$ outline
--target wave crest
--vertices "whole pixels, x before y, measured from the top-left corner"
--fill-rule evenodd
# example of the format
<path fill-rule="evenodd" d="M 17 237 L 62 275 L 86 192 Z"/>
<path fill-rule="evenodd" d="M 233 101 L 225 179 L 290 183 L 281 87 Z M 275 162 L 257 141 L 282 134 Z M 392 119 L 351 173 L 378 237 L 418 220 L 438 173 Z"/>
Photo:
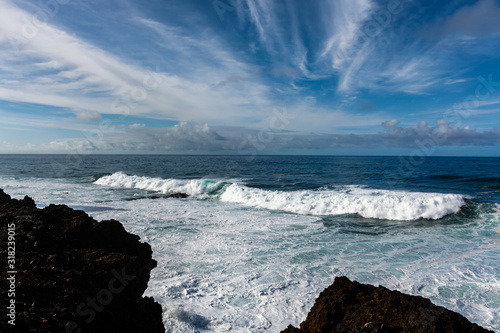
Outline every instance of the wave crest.
<path fill-rule="evenodd" d="M 93 183 L 95 184 L 112 187 L 125 188 L 134 188 L 168 194 L 173 193 L 185 193 L 191 196 L 196 196 L 212 194 L 218 191 L 226 185 L 227 183 L 220 181 L 214 181 L 198 179 L 187 180 L 177 179 L 170 179 L 154 178 L 142 176 L 128 175 L 122 172 L 116 172 L 111 175 L 102 177 Z"/>
<path fill-rule="evenodd" d="M 309 215 L 325 215 L 358 214 L 366 218 L 373 218 L 393 220 L 415 220 L 420 218 L 431 219 L 438 219 L 450 214 L 458 212 L 465 203 L 463 196 L 456 194 L 427 193 L 368 189 L 352 186 L 334 190 L 313 191 L 309 190 L 288 192 L 280 191 L 270 191 L 246 187 L 238 184 L 231 184 L 220 197 L 222 201 L 238 203 L 254 207 L 285 211 L 293 213 Z"/>
<path fill-rule="evenodd" d="M 289 191 L 266 190 L 250 187 L 236 183 L 198 179 L 187 180 L 177 179 L 166 179 L 129 175 L 122 172 L 117 172 L 111 175 L 102 177 L 93 183 L 100 185 L 123 188 L 133 188 L 163 193 L 185 193 L 191 196 L 217 198 L 223 202 L 236 203 L 251 207 L 285 211 L 296 214 L 325 216 L 329 215 L 356 214 L 366 218 L 372 218 L 394 220 L 439 219 L 449 214 L 457 213 L 465 205 L 464 196 L 457 194 L 450 194 L 415 192 L 383 190 L 377 190 L 356 186 L 348 186 L 336 189 Z"/>

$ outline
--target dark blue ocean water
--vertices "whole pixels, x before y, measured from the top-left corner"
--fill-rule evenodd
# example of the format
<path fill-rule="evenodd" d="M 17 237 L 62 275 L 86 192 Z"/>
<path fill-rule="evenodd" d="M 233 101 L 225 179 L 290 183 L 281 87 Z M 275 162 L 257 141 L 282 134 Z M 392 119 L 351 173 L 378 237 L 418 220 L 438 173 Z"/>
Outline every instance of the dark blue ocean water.
<path fill-rule="evenodd" d="M 500 203 L 500 158 L 474 157 L 428 157 L 424 159 L 407 157 L 325 156 L 259 156 L 252 158 L 245 156 L 211 156 L 119 155 L 0 155 L 0 174 L 4 176 L 21 177 L 81 179 L 97 178 L 119 171 L 132 175 L 152 177 L 183 179 L 215 178 L 220 179 L 245 179 L 246 186 L 275 190 L 289 190 L 318 189 L 323 187 L 345 185 L 365 185 L 373 188 L 416 191 L 466 194 L 479 200 Z"/>
<path fill-rule="evenodd" d="M 335 276 L 344 275 L 364 283 L 380 284 L 393 289 L 430 298 L 433 302 L 459 312 L 471 320 L 496 331 L 500 331 L 500 158 L 426 157 L 270 156 L 56 155 L 0 155 L 0 187 L 17 199 L 29 194 L 41 208 L 51 203 L 66 204 L 85 211 L 97 219 L 118 219 L 132 232 L 151 244 L 159 267 L 153 271 L 147 294 L 156 298 L 164 306 L 164 322 L 168 332 L 278 332 L 289 324 L 299 325 L 320 291 L 333 282 Z M 179 192 L 190 194 L 187 199 L 165 198 L 169 194 Z"/>

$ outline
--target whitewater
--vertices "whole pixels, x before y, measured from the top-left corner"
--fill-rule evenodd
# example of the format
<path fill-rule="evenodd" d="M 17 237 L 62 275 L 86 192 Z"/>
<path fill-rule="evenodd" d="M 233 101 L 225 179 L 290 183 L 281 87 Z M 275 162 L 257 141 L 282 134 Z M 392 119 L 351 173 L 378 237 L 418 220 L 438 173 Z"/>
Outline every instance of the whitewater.
<path fill-rule="evenodd" d="M 210 194 L 222 201 L 236 203 L 252 207 L 271 209 L 306 215 L 327 215 L 358 214 L 363 217 L 393 220 L 415 220 L 421 218 L 438 219 L 449 214 L 458 212 L 465 203 L 463 196 L 455 194 L 426 193 L 369 189 L 356 186 L 344 186 L 335 190 L 274 191 L 268 191 L 249 187 L 228 181 L 202 180 L 198 179 L 192 180 L 166 179 L 135 176 L 129 176 L 122 172 L 118 172 L 109 176 L 105 176 L 97 180 L 94 184 L 119 188 L 132 188 L 164 193 L 168 194 L 183 193 L 200 198 L 209 198 Z"/>
<path fill-rule="evenodd" d="M 32 196 L 40 208 L 53 202 L 81 209 L 97 219 L 117 219 L 131 232 L 150 244 L 159 266 L 153 270 L 146 294 L 162 304 L 167 332 L 279 332 L 290 324 L 297 326 L 303 320 L 319 293 L 339 276 L 429 298 L 432 302 L 462 314 L 470 320 L 495 331 L 500 331 L 500 159 L 431 159 L 411 175 L 397 173 L 397 158 L 307 157 L 261 157 L 249 164 L 239 157 L 163 156 L 87 156 L 77 166 L 58 156 L 13 156 L 0 158 L 0 187 L 16 198 Z M 189 198 L 166 198 L 174 193 L 187 193 Z M 238 167 L 227 168 L 231 161 L 237 162 Z M 394 177 L 387 181 L 387 173 Z"/>

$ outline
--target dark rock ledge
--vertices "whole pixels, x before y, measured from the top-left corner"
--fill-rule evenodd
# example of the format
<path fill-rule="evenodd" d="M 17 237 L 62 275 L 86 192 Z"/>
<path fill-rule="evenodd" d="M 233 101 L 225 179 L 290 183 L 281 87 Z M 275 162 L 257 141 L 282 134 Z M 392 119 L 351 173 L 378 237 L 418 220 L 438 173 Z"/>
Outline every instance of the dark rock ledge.
<path fill-rule="evenodd" d="M 392 291 L 381 286 L 377 287 L 352 281 L 345 277 L 337 277 L 333 284 L 324 290 L 316 300 L 305 321 L 300 324 L 300 329 L 290 326 L 280 333 L 384 333 L 407 332 L 437 333 L 456 332 L 470 333 L 475 332 L 480 333 L 492 332 L 472 323 L 460 314 L 454 312 L 433 304 L 428 299 L 418 296 L 407 295 L 397 291 Z"/>
<path fill-rule="evenodd" d="M 51 205 L 42 209 L 36 208 L 34 201 L 27 196 L 22 200 L 12 199 L 0 189 L 0 255 L 2 276 L 0 280 L 0 332 L 159 332 L 164 332 L 161 306 L 149 297 L 142 297 L 150 278 L 150 271 L 158 264 L 152 258 L 152 251 L 149 244 L 141 243 L 138 236 L 128 233 L 118 221 L 112 220 L 98 222 L 82 211 L 75 210 L 63 205 Z M 8 273 L 8 235 L 13 235 L 13 228 L 15 232 L 15 274 Z M 15 312 L 15 326 L 9 324 L 9 315 Z M 15 311 L 8 310 L 11 299 L 15 299 Z M 13 275 L 15 279 L 15 289 L 9 282 Z"/>

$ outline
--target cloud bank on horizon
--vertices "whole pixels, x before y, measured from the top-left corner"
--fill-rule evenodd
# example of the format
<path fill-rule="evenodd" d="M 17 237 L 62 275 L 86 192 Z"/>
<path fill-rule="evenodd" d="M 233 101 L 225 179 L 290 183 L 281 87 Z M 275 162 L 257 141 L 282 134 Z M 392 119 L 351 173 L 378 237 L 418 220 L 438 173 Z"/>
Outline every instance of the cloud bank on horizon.
<path fill-rule="evenodd" d="M 129 153 L 336 154 L 408 154 L 417 149 L 428 155 L 499 155 L 500 131 L 500 0 L 465 1 L 359 0 L 318 1 L 219 0 L 172 2 L 123 0 L 74 2 L 67 0 L 16 1 L 0 0 L 0 153 Z"/>

